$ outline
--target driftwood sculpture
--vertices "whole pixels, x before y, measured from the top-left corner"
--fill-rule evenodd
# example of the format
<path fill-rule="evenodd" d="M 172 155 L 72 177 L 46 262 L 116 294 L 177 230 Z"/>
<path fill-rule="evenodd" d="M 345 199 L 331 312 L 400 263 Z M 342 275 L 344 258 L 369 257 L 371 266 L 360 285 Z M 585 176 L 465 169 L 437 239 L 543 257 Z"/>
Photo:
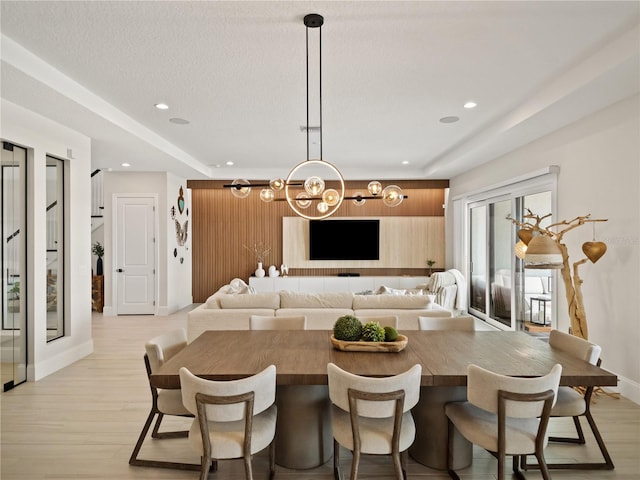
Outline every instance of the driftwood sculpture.
<path fill-rule="evenodd" d="M 543 220 L 552 215 L 539 216 L 527 209 L 527 213 L 523 215 L 523 221 L 516 220 L 510 216 L 506 217 L 520 228 L 518 236 L 526 245 L 534 235 L 545 235 L 552 239 L 558 246 L 562 254 L 563 261 L 561 272 L 564 283 L 572 334 L 588 340 L 588 328 L 581 287 L 583 282 L 579 275 L 579 267 L 589 260 L 594 264 L 606 251 L 606 244 L 595 240 L 583 243 L 582 248 L 585 257 L 572 264 L 572 271 L 569 264 L 569 256 L 567 247 L 562 241 L 565 234 L 572 230 L 588 223 L 601 222 L 607 221 L 607 219 L 591 219 L 590 214 L 555 223 L 543 228 L 540 225 Z"/>

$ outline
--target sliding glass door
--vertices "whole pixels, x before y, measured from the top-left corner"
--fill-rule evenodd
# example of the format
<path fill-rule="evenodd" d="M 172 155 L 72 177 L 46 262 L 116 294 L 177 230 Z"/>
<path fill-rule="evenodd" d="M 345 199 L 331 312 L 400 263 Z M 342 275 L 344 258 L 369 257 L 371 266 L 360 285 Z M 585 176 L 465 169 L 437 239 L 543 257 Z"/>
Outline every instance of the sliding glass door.
<path fill-rule="evenodd" d="M 552 213 L 552 191 L 546 190 L 540 192 L 521 194 L 510 194 L 485 199 L 468 204 L 468 249 L 470 284 L 470 312 L 491 324 L 503 329 L 528 329 L 532 326 L 550 326 L 553 320 L 553 295 L 554 272 L 550 270 L 529 270 L 524 268 L 523 252 L 515 247 L 517 239 L 517 229 L 507 216 L 522 220 L 528 210 L 542 216 Z M 550 216 L 544 223 L 548 224 L 551 220 Z"/>
<path fill-rule="evenodd" d="M 2 292 L 0 296 L 2 319 L 0 342 L 1 376 L 3 392 L 26 380 L 27 337 L 26 284 L 26 150 L 3 141 L 0 168 L 0 209 L 2 216 L 0 237 L 2 244 L 0 250 L 2 273 Z"/>

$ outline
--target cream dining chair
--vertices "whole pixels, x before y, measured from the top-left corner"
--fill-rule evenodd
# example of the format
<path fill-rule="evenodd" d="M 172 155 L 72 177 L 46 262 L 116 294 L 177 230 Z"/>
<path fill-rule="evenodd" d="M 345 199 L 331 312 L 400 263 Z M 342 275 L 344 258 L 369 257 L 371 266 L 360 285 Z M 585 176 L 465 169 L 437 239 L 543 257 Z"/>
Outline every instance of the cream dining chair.
<path fill-rule="evenodd" d="M 350 480 L 357 480 L 361 454 L 392 455 L 397 480 L 406 479 L 406 464 L 407 450 L 414 440 L 416 431 L 410 409 L 416 405 L 419 397 L 421 373 L 421 366 L 417 364 L 405 372 L 391 377 L 377 378 L 359 376 L 343 370 L 332 362 L 327 367 L 330 399 L 333 403 L 332 414 L 332 425 L 334 440 L 334 475 L 336 480 L 340 480 L 339 455 L 340 444 L 353 452 Z"/>
<path fill-rule="evenodd" d="M 590 427 L 603 457 L 605 462 L 550 463 L 546 465 L 552 469 L 574 469 L 597 470 L 609 470 L 614 469 L 614 464 L 595 422 L 590 410 L 590 405 L 594 387 L 592 386 L 579 391 L 571 387 L 560 387 L 556 403 L 551 411 L 551 417 L 572 417 L 578 437 L 549 437 L 550 442 L 585 444 L 586 442 L 579 418 L 581 416 L 585 417 Z M 600 359 L 601 347 L 579 337 L 557 330 L 551 330 L 549 337 L 549 344 L 552 348 L 568 353 L 574 357 L 588 362 L 593 365 L 600 365 Z M 526 457 L 522 457 L 522 469 L 538 468 L 533 464 L 527 464 Z"/>
<path fill-rule="evenodd" d="M 201 465 L 155 460 L 148 460 L 137 458 L 153 420 L 157 416 L 156 422 L 151 434 L 152 438 L 158 439 L 187 437 L 189 431 L 158 432 L 164 415 L 182 416 L 191 417 L 191 413 L 185 408 L 182 402 L 182 395 L 180 389 L 158 389 L 149 384 L 152 396 L 152 407 L 129 460 L 129 465 L 169 468 L 199 470 Z M 187 337 L 184 329 L 176 329 L 156 337 L 146 342 L 144 359 L 148 380 L 150 380 L 150 375 L 187 345 Z"/>
<path fill-rule="evenodd" d="M 182 400 L 187 409 L 196 416 L 189 432 L 189 441 L 202 458 L 200 480 L 207 479 L 212 462 L 223 459 L 243 458 L 246 480 L 253 480 L 251 456 L 269 447 L 269 457 L 270 479 L 274 478 L 275 470 L 274 441 L 276 426 L 277 408 L 275 404 L 276 374 L 276 366 L 270 365 L 262 371 L 250 377 L 229 381 L 213 381 L 200 378 L 194 375 L 186 368 L 182 367 L 179 372 L 182 391 Z"/>
<path fill-rule="evenodd" d="M 300 316 L 280 317 L 268 316 L 250 315 L 250 330 L 306 330 L 306 316 Z"/>
<path fill-rule="evenodd" d="M 418 322 L 419 330 L 429 330 L 433 331 L 440 330 L 467 331 L 475 331 L 475 321 L 474 317 L 467 315 L 464 316 L 450 317 L 426 317 L 418 316 Z"/>
<path fill-rule="evenodd" d="M 450 463 L 455 429 L 472 443 L 485 449 L 498 458 L 498 479 L 504 479 L 505 455 L 513 455 L 513 471 L 518 477 L 523 478 L 518 468 L 518 459 L 521 455 L 534 454 L 538 460 L 543 478 L 549 480 L 550 476 L 544 460 L 544 449 L 548 443 L 547 427 L 551 409 L 556 397 L 562 369 L 561 365 L 556 364 L 547 375 L 541 377 L 525 378 L 504 376 L 487 370 L 473 364 L 468 366 L 467 387 L 468 402 L 451 402 L 445 406 L 445 412 L 449 420 L 448 449 L 449 465 L 448 472 L 453 479 L 460 479 Z"/>

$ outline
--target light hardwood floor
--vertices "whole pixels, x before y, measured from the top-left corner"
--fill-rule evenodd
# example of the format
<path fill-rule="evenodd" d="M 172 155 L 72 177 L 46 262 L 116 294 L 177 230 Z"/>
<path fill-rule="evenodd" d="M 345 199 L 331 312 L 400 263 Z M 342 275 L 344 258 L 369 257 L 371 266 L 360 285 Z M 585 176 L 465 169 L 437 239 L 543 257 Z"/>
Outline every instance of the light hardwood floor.
<path fill-rule="evenodd" d="M 197 479 L 199 473 L 128 466 L 128 459 L 150 407 L 150 396 L 142 359 L 146 340 L 170 329 L 186 325 L 186 309 L 168 317 L 140 316 L 103 317 L 100 313 L 93 316 L 94 353 L 82 360 L 37 382 L 23 384 L 0 396 L 1 408 L 1 465 L 0 476 L 2 480 L 89 479 Z M 618 400 L 599 395 L 593 410 L 616 466 L 614 471 L 553 471 L 552 478 L 565 480 L 640 479 L 640 406 L 623 398 Z M 184 439 L 148 440 L 140 453 L 145 458 L 170 459 L 199 462 Z M 548 460 L 599 459 L 599 452 L 587 426 L 588 446 L 552 445 L 546 450 Z M 476 448 L 472 467 L 459 472 L 463 479 L 496 479 L 496 462 L 489 454 Z M 361 467 L 361 479 L 392 479 L 394 474 L 389 458 L 364 456 Z M 276 479 L 329 480 L 333 478 L 331 461 L 322 466 L 308 471 L 296 471 L 277 467 Z M 218 472 L 210 475 L 210 479 L 239 480 L 244 478 L 241 460 L 221 461 Z M 432 470 L 409 460 L 409 478 L 436 480 L 449 478 L 442 472 Z M 254 475 L 257 480 L 267 478 L 266 456 L 260 453 L 254 460 Z M 570 423 L 553 420 L 553 432 L 569 431 Z M 166 418 L 163 424 L 167 428 L 181 428 L 184 420 Z M 350 456 L 343 451 L 342 466 L 345 476 L 349 468 Z M 539 472 L 528 472 L 527 479 L 541 479 Z"/>

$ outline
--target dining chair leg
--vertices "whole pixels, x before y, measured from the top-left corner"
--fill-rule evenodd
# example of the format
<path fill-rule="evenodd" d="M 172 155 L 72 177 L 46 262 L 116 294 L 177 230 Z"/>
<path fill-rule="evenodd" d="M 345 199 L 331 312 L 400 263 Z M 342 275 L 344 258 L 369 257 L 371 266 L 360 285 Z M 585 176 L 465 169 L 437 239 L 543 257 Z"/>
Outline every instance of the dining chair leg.
<path fill-rule="evenodd" d="M 547 469 L 565 469 L 588 470 L 614 470 L 614 464 L 589 408 L 584 413 L 605 462 L 556 463 L 546 463 Z M 579 417 L 573 417 L 578 437 L 577 438 L 565 437 L 550 437 L 549 441 L 564 443 L 585 444 L 584 434 L 579 421 Z M 540 468 L 539 464 L 531 464 L 527 463 L 527 457 L 523 456 L 521 463 L 521 468 L 525 470 L 536 469 Z"/>
<path fill-rule="evenodd" d="M 201 467 L 200 480 L 207 480 L 207 479 L 212 461 L 212 460 L 209 455 L 203 455 L 201 458 Z"/>
<path fill-rule="evenodd" d="M 550 474 L 544 457 L 544 453 L 542 452 L 536 452 L 536 457 L 538 461 L 543 479 L 546 480 L 550 480 Z"/>
<path fill-rule="evenodd" d="M 251 455 L 249 454 L 250 455 L 245 455 L 243 459 L 244 460 L 245 474 L 245 479 L 248 480 L 253 480 L 252 469 Z M 202 479 L 205 480 L 207 479 Z"/>
<path fill-rule="evenodd" d="M 351 469 L 351 473 L 350 480 L 357 480 L 359 465 L 360 457 L 360 453 L 359 449 L 354 449 L 353 453 Z"/>
<path fill-rule="evenodd" d="M 166 468 L 184 470 L 192 470 L 197 471 L 201 469 L 201 465 L 185 463 L 154 460 L 147 460 L 138 458 L 139 453 L 156 414 L 160 416 L 163 414 L 152 408 L 143 427 L 128 463 L 133 466 L 139 466 L 159 468 Z M 155 438 L 179 438 L 188 436 L 188 431 L 183 432 L 172 432 L 156 433 Z M 156 427 L 158 427 L 160 422 L 156 419 Z"/>
<path fill-rule="evenodd" d="M 578 416 L 572 417 L 577 434 L 577 438 L 567 437 L 560 437 L 550 436 L 549 439 L 550 442 L 568 443 L 581 444 L 585 444 L 586 442 L 582 428 Z"/>
<path fill-rule="evenodd" d="M 521 480 L 526 480 L 523 473 L 522 472 L 519 468 L 520 455 L 513 455 L 512 460 L 512 466 L 513 472 L 516 477 Z"/>
<path fill-rule="evenodd" d="M 405 480 L 407 479 L 407 474 L 408 454 L 408 449 L 400 453 L 401 466 L 402 472 L 402 478 Z"/>
<path fill-rule="evenodd" d="M 392 455 L 393 462 L 397 480 L 404 480 L 405 476 L 405 473 L 402 467 L 402 464 L 399 452 L 393 452 Z"/>

